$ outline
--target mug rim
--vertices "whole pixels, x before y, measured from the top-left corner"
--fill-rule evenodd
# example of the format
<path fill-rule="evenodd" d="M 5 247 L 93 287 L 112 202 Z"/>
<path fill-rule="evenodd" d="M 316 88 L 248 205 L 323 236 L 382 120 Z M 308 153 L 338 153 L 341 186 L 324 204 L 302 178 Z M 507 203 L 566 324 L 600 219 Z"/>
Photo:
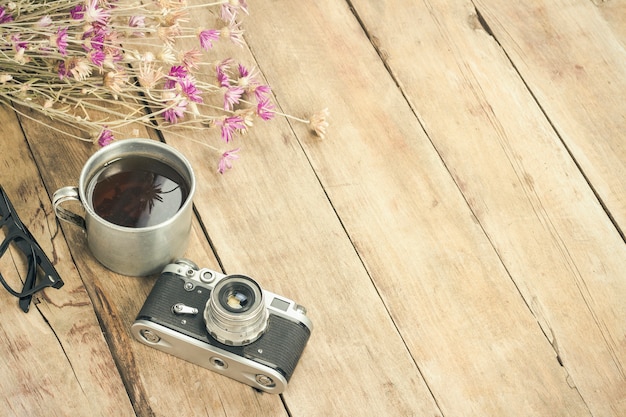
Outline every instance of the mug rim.
<path fill-rule="evenodd" d="M 146 138 L 131 138 L 116 141 L 100 149 L 88 158 L 81 170 L 79 181 L 78 190 L 83 207 L 88 214 L 99 221 L 116 230 L 122 231 L 139 233 L 148 232 L 161 228 L 173 222 L 186 211 L 187 206 L 193 203 L 193 197 L 195 193 L 196 184 L 194 171 L 189 161 L 182 153 L 172 146 L 160 141 Z M 189 191 L 186 200 L 178 209 L 175 214 L 160 223 L 148 226 L 136 227 L 131 227 L 119 225 L 111 222 L 98 215 L 93 207 L 88 195 L 86 189 L 96 173 L 107 164 L 127 156 L 126 154 L 114 156 L 100 164 L 95 163 L 105 154 L 114 152 L 117 148 L 135 145 L 148 145 L 168 152 L 178 159 L 179 159 L 188 171 L 188 175 L 178 172 L 185 180 L 189 179 Z M 168 161 L 161 160 L 169 165 Z M 132 153 L 131 149 L 128 154 Z"/>

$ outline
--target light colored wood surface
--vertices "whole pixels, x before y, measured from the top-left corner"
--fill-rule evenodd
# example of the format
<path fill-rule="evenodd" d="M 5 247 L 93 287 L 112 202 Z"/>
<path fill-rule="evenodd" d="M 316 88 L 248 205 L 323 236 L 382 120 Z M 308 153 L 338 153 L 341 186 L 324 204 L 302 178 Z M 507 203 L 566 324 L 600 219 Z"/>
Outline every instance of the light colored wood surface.
<path fill-rule="evenodd" d="M 79 229 L 55 223 L 49 196 L 60 186 L 76 184 L 82 165 L 97 147 L 69 139 L 0 107 L 2 141 L 0 182 L 67 284 L 60 290 L 45 290 L 27 315 L 22 313 L 12 297 L 0 291 L 0 353 L 5 360 L 0 376 L 2 415 L 273 416 L 385 415 L 392 416 L 619 416 L 626 415 L 626 248 L 623 240 L 626 221 L 626 104 L 626 58 L 621 1 L 595 2 L 589 0 L 512 2 L 504 1 L 298 1 L 250 2 L 251 16 L 246 22 L 246 48 L 239 58 L 255 63 L 272 87 L 277 103 L 286 114 L 305 115 L 328 106 L 332 121 L 326 140 L 309 135 L 305 126 L 281 118 L 257 127 L 243 141 L 242 159 L 225 175 L 216 174 L 213 153 L 189 139 L 209 140 L 214 131 L 190 133 L 187 140 L 166 132 L 165 140 L 190 158 L 198 180 L 192 241 L 187 256 L 203 266 L 250 274 L 265 288 L 305 304 L 315 328 L 287 391 L 280 396 L 259 393 L 246 386 L 133 341 L 129 328 L 156 278 L 129 278 L 109 272 L 94 260 Z M 14 268 L 5 255 L 0 262 L 0 273 Z M 157 137 L 155 132 L 140 130 L 140 136 Z"/>

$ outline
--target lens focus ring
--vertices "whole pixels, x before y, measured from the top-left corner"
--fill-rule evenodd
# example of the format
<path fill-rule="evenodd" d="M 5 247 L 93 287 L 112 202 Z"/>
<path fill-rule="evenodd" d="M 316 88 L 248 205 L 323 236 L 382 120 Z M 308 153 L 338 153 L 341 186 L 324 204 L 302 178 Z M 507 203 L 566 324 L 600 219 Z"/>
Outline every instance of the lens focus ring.
<path fill-rule="evenodd" d="M 229 275 L 220 280 L 213 289 L 205 308 L 204 315 L 206 328 L 210 335 L 220 342 L 228 345 L 239 346 L 246 345 L 258 339 L 266 329 L 268 315 L 262 289 L 252 278 L 242 275 Z"/>

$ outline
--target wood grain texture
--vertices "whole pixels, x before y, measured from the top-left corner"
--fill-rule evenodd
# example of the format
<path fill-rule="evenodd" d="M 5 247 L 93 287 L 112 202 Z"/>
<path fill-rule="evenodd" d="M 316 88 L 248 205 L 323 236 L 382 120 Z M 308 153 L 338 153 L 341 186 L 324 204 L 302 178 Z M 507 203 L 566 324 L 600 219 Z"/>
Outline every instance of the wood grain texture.
<path fill-rule="evenodd" d="M 597 0 L 593 3 L 597 5 L 602 16 L 607 22 L 611 28 L 616 38 L 621 42 L 623 47 L 626 48 L 626 0 Z"/>
<path fill-rule="evenodd" d="M 227 272 L 242 272 L 257 278 L 262 287 L 296 300 L 307 308 L 314 327 L 312 335 L 283 399 L 291 415 L 325 416 L 354 414 L 354 410 L 362 410 L 373 415 L 440 415 L 438 408 L 362 263 L 290 127 L 281 117 L 269 124 L 257 123 L 250 133 L 232 146 L 243 146 L 241 163 L 226 175 L 219 175 L 213 166 L 206 166 L 213 156 L 212 151 L 197 144 L 194 140 L 211 141 L 211 132 L 190 132 L 185 140 L 165 133 L 166 142 L 174 145 L 189 157 L 193 166 L 202 167 L 198 172 L 198 194 L 194 201 L 202 221 Z M 244 51 L 235 57 L 250 66 L 254 61 L 251 55 Z M 259 14 L 268 19 L 275 19 L 258 9 Z M 201 21 L 206 17 L 199 15 L 193 17 Z"/>
<path fill-rule="evenodd" d="M 524 5 L 503 1 L 475 1 L 498 41 L 502 45 L 538 101 L 550 122 L 572 154 L 624 237 L 626 226 L 626 151 L 624 137 L 626 126 L 626 103 L 623 98 L 626 90 L 626 50 L 622 41 L 591 2 L 584 0 L 543 1 Z"/>
<path fill-rule="evenodd" d="M 249 134 L 225 146 L 242 148 L 234 168 L 222 176 L 215 171 L 221 144 L 218 129 L 156 131 L 129 125 L 126 135 L 161 139 L 180 150 L 192 163 L 198 180 L 192 236 L 186 256 L 200 265 L 255 277 L 262 287 L 304 304 L 315 327 L 285 394 L 270 396 L 134 341 L 129 328 L 157 277 L 129 278 L 108 271 L 89 254 L 84 233 L 71 225 L 55 223 L 49 196 L 60 187 L 77 183 L 82 165 L 98 146 L 74 140 L 48 127 L 55 123 L 40 117 L 41 124 L 0 107 L 0 179 L 67 284 L 60 290 L 45 290 L 27 316 L 17 309 L 14 298 L 0 292 L 0 353 L 7 365 L 0 370 L 1 415 L 272 416 L 621 416 L 626 414 L 626 289 L 624 113 L 624 38 L 620 29 L 622 0 L 558 0 L 554 2 L 367 0 L 299 2 L 276 0 L 249 2 L 251 15 L 245 22 L 247 48 L 218 47 L 214 56 L 231 55 L 267 79 L 281 111 L 304 118 L 327 106 L 331 112 L 328 138 L 312 136 L 308 126 L 279 116 L 269 123 L 257 122 Z M 192 26 L 203 27 L 215 16 L 199 11 L 189 16 Z M 0 272 L 16 273 L 12 257 L 0 259 Z M 191 37 L 181 50 L 198 47 Z M 210 67 L 197 77 L 212 79 Z"/>
<path fill-rule="evenodd" d="M 136 412 L 138 416 L 202 415 L 208 410 L 221 410 L 219 415 L 229 416 L 249 413 L 282 416 L 285 412 L 278 396 L 262 396 L 249 388 L 204 369 L 145 346 L 134 340 L 130 332 L 130 328 L 154 282 L 154 277 L 140 278 L 122 276 L 107 270 L 94 259 L 88 250 L 84 233 L 73 225 L 63 224 L 63 230 L 70 242 L 73 256 L 98 316 Z M 44 136 L 41 124 L 27 120 L 21 120 L 47 187 L 52 191 L 66 185 L 76 184 L 83 164 L 96 149 L 96 145 L 79 143 L 56 136 Z M 186 257 L 203 262 L 204 266 L 219 269 L 218 265 L 198 223 L 194 222 L 192 234 Z M 59 158 L 51 158 L 51 154 L 57 154 Z M 59 159 L 65 163 L 58 164 Z"/>
<path fill-rule="evenodd" d="M 389 17 L 405 25 L 421 16 L 432 15 L 430 22 L 424 18 L 411 44 L 402 43 L 386 21 L 380 19 L 378 11 L 358 7 L 361 3 L 355 2 L 365 24 L 378 39 L 411 104 L 423 122 L 428 134 L 504 264 L 569 374 L 570 383 L 578 388 L 593 412 L 604 415 L 625 413 L 626 385 L 624 366 L 624 318 L 626 314 L 621 301 L 626 295 L 626 283 L 623 278 L 626 261 L 624 242 L 606 214 L 548 121 L 526 85 L 511 68 L 505 52 L 482 27 L 471 5 L 447 7 L 434 3 Z M 405 57 L 437 55 L 437 59 L 416 62 Z M 591 101 L 588 106 L 611 107 L 610 96 L 607 101 Z"/>
<path fill-rule="evenodd" d="M 64 282 L 62 289 L 47 289 L 34 296 L 29 313 L 25 314 L 18 308 L 16 299 L 2 289 L 0 293 L 0 331 L 3 342 L 0 346 L 0 355 L 3 359 L 3 369 L 0 381 L 2 396 L 1 414 L 15 416 L 54 415 L 78 415 L 109 416 L 113 414 L 121 416 L 135 415 L 126 393 L 111 353 L 104 339 L 91 302 L 75 267 L 63 235 L 57 226 L 51 204 L 34 161 L 14 113 L 5 107 L 0 107 L 0 123 L 3 127 L 3 149 L 0 153 L 0 182 L 9 196 L 22 221 L 33 235 L 51 260 Z M 6 278 L 16 273 L 11 254 L 6 254 L 0 260 L 0 270 Z"/>
<path fill-rule="evenodd" d="M 277 38 L 280 31 L 291 32 L 297 27 L 307 27 L 282 48 L 297 51 L 299 68 L 289 74 L 266 72 L 270 82 L 283 91 L 295 92 L 279 99 L 287 111 L 302 110 L 301 100 L 310 95 L 329 103 L 334 122 L 331 139 L 322 143 L 307 142 L 306 147 L 328 195 L 352 240 L 444 415 L 498 415 L 511 408 L 533 415 L 588 415 L 588 411 L 576 392 L 570 388 L 553 352 L 482 231 L 414 115 L 370 45 L 354 41 L 352 34 L 361 30 L 347 8 L 327 2 L 304 7 L 284 2 L 261 10 L 276 22 L 275 10 L 289 14 L 280 25 L 255 22 L 251 30 L 260 39 Z M 250 42 L 257 56 L 285 65 L 293 57 L 254 42 L 254 37 Z M 379 20 L 395 9 L 376 2 Z M 330 85 L 325 85 L 325 74 L 333 75 Z M 314 96 L 312 90 L 320 85 L 326 86 Z M 424 26 L 407 22 L 405 28 Z M 406 13 L 407 7 L 397 7 L 398 13 Z"/>
<path fill-rule="evenodd" d="M 503 52 L 483 28 L 471 3 L 351 2 L 365 30 L 429 135 L 426 141 L 408 112 L 401 113 L 392 82 L 384 84 L 384 71 L 374 72 L 375 55 L 350 43 L 348 32 L 356 30 L 343 20 L 328 22 L 328 27 L 315 24 L 337 14 L 329 3 L 293 13 L 281 26 L 255 24 L 258 36 L 250 41 L 259 58 L 267 53 L 260 39 L 278 37 L 289 24 L 309 28 L 283 48 L 296 53 L 301 64 L 293 75 L 266 73 L 272 84 L 287 92 L 324 84 L 326 74 L 335 73 L 322 94 L 304 91 L 295 98 L 283 96 L 281 103 L 288 112 L 303 108 L 299 101 L 326 95 L 335 121 L 331 143 L 305 143 L 326 190 L 387 303 L 442 409 L 458 414 L 492 415 L 512 407 L 524 414 L 551 415 L 588 412 L 587 403 L 599 415 L 619 414 L 624 406 L 623 335 L 624 262 L 626 258 L 623 242 L 530 94 Z M 427 163 L 428 140 L 432 141 L 488 239 L 473 234 L 462 207 L 442 207 L 454 193 L 437 174 L 437 162 Z M 516 350 L 506 335 L 520 334 L 516 324 L 527 331 L 536 320 L 556 351 L 531 352 L 528 340 Z M 532 390 L 541 385 L 536 406 L 523 388 L 506 389 L 507 384 L 529 378 L 513 375 L 529 371 L 540 379 L 525 386 Z M 521 290 L 534 317 L 525 322 L 525 308 L 511 302 Z M 544 371 L 557 367 L 556 355 L 576 378 L 555 371 L 551 379 Z M 437 324 L 417 336 L 415 328 L 425 329 L 422 319 L 443 311 L 433 322 Z M 516 284 L 508 298 L 495 292 L 506 288 L 509 273 Z M 457 402 L 457 398 L 483 398 L 479 392 L 489 399 L 484 402 Z M 432 342 L 445 331 L 441 327 L 452 329 L 455 335 Z M 531 370 L 537 354 L 547 361 Z M 579 385 L 584 397 L 582 403 L 572 388 Z M 445 319 L 469 330 L 465 336 Z M 552 397 L 551 407 L 541 410 L 545 397 Z M 269 60 L 280 60 L 285 51 L 276 51 Z M 432 303 L 434 293 L 444 297 L 439 305 Z M 425 186 L 428 180 L 438 184 L 434 192 Z M 522 370 L 512 367 L 507 361 L 520 361 Z M 492 244 L 498 253 L 496 259 L 488 252 Z M 263 11 L 289 9 L 283 4 Z M 465 369 L 479 369 L 484 379 Z M 588 241 L 593 241 L 595 250 L 589 254 Z M 486 343 L 477 346 L 472 334 Z M 393 246 L 395 257 L 384 249 Z M 477 337 L 476 326 L 486 331 Z M 456 375 L 454 383 L 443 376 Z M 504 323 L 492 316 L 496 310 Z M 507 271 L 498 270 L 501 260 Z M 364 89 L 371 92 L 366 103 Z M 322 38 L 327 47 L 318 48 Z M 417 303 L 401 303 L 408 298 Z M 444 360 L 447 346 L 451 354 Z M 349 51 L 337 56 L 334 51 Z"/>

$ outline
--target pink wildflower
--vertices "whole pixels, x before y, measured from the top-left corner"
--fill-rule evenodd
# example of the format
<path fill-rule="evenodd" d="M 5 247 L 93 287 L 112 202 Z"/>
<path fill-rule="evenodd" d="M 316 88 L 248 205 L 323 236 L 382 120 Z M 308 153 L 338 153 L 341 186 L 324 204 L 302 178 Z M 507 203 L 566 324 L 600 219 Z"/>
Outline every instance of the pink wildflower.
<path fill-rule="evenodd" d="M 200 96 L 201 92 L 196 86 L 193 80 L 189 76 L 184 78 L 180 79 L 178 83 L 183 93 L 190 101 L 198 103 L 202 103 L 202 99 Z"/>
<path fill-rule="evenodd" d="M 230 68 L 234 61 L 232 58 L 226 58 L 218 64 L 217 65 L 217 70 L 220 71 L 228 72 Z"/>
<path fill-rule="evenodd" d="M 220 31 L 213 29 L 205 30 L 200 32 L 199 36 L 200 44 L 203 49 L 208 50 L 213 47 L 213 42 L 218 40 L 220 35 Z"/>
<path fill-rule="evenodd" d="M 259 85 L 254 88 L 255 97 L 259 102 L 263 100 L 271 91 L 270 87 L 267 85 Z"/>
<path fill-rule="evenodd" d="M 1 6 L 0 7 L 0 24 L 13 21 L 13 16 L 5 11 L 5 7 Z"/>
<path fill-rule="evenodd" d="M 106 36 L 106 31 L 102 28 L 91 28 L 83 34 L 83 38 L 85 41 L 82 47 L 87 50 L 90 48 L 98 49 L 104 51 L 104 44 Z"/>
<path fill-rule="evenodd" d="M 97 140 L 98 145 L 102 147 L 103 147 L 110 144 L 110 143 L 114 141 L 114 136 L 113 132 L 106 127 L 105 125 L 99 136 Z"/>
<path fill-rule="evenodd" d="M 233 17 L 228 23 L 228 26 L 221 28 L 220 35 L 225 38 L 229 39 L 238 46 L 243 47 L 245 43 L 243 36 L 244 31 L 240 28 L 238 24 Z"/>
<path fill-rule="evenodd" d="M 187 51 L 181 54 L 180 55 L 180 60 L 185 68 L 191 71 L 199 69 L 197 63 L 201 60 L 202 56 L 202 52 L 197 49 L 193 48 L 193 49 Z"/>
<path fill-rule="evenodd" d="M 231 116 L 216 120 L 215 123 L 216 125 L 221 127 L 221 136 L 224 141 L 228 143 L 232 140 L 233 133 L 238 130 L 245 130 L 246 126 L 244 120 L 239 116 Z"/>
<path fill-rule="evenodd" d="M 221 175 L 228 169 L 232 168 L 232 161 L 239 159 L 239 156 L 235 154 L 241 149 L 239 147 L 234 149 L 230 150 L 223 153 L 218 164 L 218 171 Z"/>
<path fill-rule="evenodd" d="M 95 65 L 99 67 L 102 67 L 104 62 L 106 58 L 106 54 L 105 53 L 101 51 L 96 49 L 92 49 L 88 54 L 90 61 Z"/>
<path fill-rule="evenodd" d="M 40 27 L 48 27 L 52 25 L 53 23 L 52 18 L 48 15 L 46 15 L 39 19 L 38 23 L 37 21 L 37 26 Z"/>
<path fill-rule="evenodd" d="M 145 16 L 139 15 L 134 15 L 129 18 L 128 26 L 131 28 L 143 29 L 146 27 L 145 24 Z M 131 36 L 138 37 L 144 37 L 145 35 L 144 31 L 142 30 L 138 30 L 140 31 L 136 31 L 132 32 Z"/>
<path fill-rule="evenodd" d="M 238 64 L 238 71 L 241 78 L 246 77 L 250 75 L 250 71 L 244 66 L 242 64 Z"/>
<path fill-rule="evenodd" d="M 67 56 L 67 49 L 68 45 L 67 41 L 68 37 L 67 28 L 61 28 L 57 30 L 55 35 L 51 36 L 55 43 L 58 49 L 62 56 Z"/>
<path fill-rule="evenodd" d="M 69 69 L 74 79 L 80 81 L 84 80 L 91 75 L 92 70 L 89 64 L 89 61 L 85 58 L 81 58 L 73 57 L 70 62 Z"/>
<path fill-rule="evenodd" d="M 178 119 L 182 119 L 186 110 L 188 103 L 186 99 L 183 98 L 176 101 L 178 102 L 171 102 L 169 105 L 170 107 L 164 111 L 163 116 L 166 121 L 172 124 L 176 124 L 178 121 Z"/>
<path fill-rule="evenodd" d="M 80 20 L 84 18 L 85 7 L 84 4 L 78 4 L 70 10 L 70 15 L 72 19 L 76 20 Z"/>
<path fill-rule="evenodd" d="M 99 0 L 90 0 L 85 10 L 85 14 L 84 16 L 86 21 L 92 23 L 96 23 L 103 26 L 106 26 L 111 16 L 109 11 L 104 9 L 99 6 Z"/>
<path fill-rule="evenodd" d="M 268 98 L 264 98 L 258 102 L 257 107 L 257 115 L 262 119 L 266 121 L 270 120 L 274 117 L 275 113 L 275 106 Z"/>
<path fill-rule="evenodd" d="M 244 89 L 240 87 L 234 86 L 232 87 L 228 87 L 224 95 L 224 110 L 232 110 L 234 106 L 239 103 L 241 97 L 244 93 Z"/>
<path fill-rule="evenodd" d="M 221 6 L 221 16 L 222 20 L 227 21 L 234 19 L 239 11 L 245 12 L 244 13 L 249 15 L 247 1 L 245 0 L 230 0 Z"/>
<path fill-rule="evenodd" d="M 57 72 L 59 76 L 60 79 L 62 80 L 69 75 L 70 75 L 70 72 L 66 65 L 64 61 L 59 61 L 58 64 L 58 68 Z"/>
<path fill-rule="evenodd" d="M 218 68 L 217 71 L 217 78 L 218 84 L 222 87 L 229 87 L 230 83 L 230 80 L 228 76 L 225 72 Z"/>
<path fill-rule="evenodd" d="M 216 66 L 216 73 L 218 82 L 221 87 L 230 87 L 230 79 L 228 75 L 229 68 L 232 63 L 232 59 L 228 58 L 221 62 Z"/>
<path fill-rule="evenodd" d="M 238 67 L 239 77 L 237 84 L 242 87 L 248 91 L 254 91 L 255 86 L 259 84 L 256 78 L 257 73 L 256 69 L 249 70 L 245 67 L 239 63 Z"/>
<path fill-rule="evenodd" d="M 28 46 L 28 43 L 20 39 L 20 34 L 15 34 L 11 36 L 11 41 L 13 42 L 14 48 L 16 52 L 20 50 L 21 49 L 25 50 Z"/>
<path fill-rule="evenodd" d="M 177 81 L 187 76 L 187 69 L 183 66 L 171 66 L 168 76 L 168 79 L 165 84 L 165 89 L 171 89 L 175 87 Z"/>

